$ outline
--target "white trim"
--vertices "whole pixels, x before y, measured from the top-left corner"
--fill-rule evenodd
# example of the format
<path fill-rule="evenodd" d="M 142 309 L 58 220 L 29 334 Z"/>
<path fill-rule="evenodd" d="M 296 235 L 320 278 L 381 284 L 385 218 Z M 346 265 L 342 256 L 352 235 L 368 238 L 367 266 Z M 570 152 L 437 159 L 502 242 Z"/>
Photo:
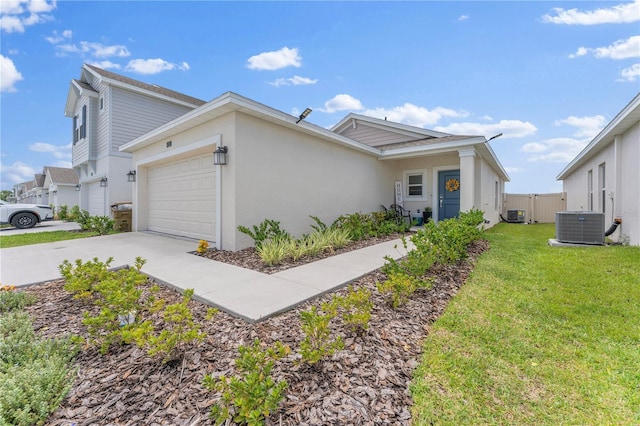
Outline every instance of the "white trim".
<path fill-rule="evenodd" d="M 427 201 L 428 197 L 427 196 L 427 179 L 428 169 L 423 169 L 403 170 L 403 187 L 406 201 Z M 409 175 L 422 175 L 422 196 L 411 196 L 409 190 Z"/>
<path fill-rule="evenodd" d="M 204 139 L 184 146 L 169 150 L 165 152 L 151 156 L 137 162 L 136 163 L 136 168 L 163 160 L 203 148 L 210 146 L 214 146 L 219 143 L 221 139 L 221 135 L 219 134 L 210 138 Z M 213 149 L 212 154 L 213 156 Z"/>
<path fill-rule="evenodd" d="M 217 250 L 222 250 L 222 165 L 216 165 L 215 174 L 216 174 L 215 203 L 215 246 Z M 216 148 L 222 146 L 221 134 L 217 136 Z"/>

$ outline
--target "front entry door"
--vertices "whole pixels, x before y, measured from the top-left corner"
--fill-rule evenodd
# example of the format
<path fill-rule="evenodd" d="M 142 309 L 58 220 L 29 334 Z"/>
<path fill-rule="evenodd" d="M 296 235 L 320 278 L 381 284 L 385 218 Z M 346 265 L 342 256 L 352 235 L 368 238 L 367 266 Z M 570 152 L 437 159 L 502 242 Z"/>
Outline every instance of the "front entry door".
<path fill-rule="evenodd" d="M 438 195 L 439 199 L 438 212 L 438 220 L 442 220 L 457 217 L 459 216 L 460 206 L 460 170 L 451 170 L 449 171 L 440 171 L 438 175 Z"/>

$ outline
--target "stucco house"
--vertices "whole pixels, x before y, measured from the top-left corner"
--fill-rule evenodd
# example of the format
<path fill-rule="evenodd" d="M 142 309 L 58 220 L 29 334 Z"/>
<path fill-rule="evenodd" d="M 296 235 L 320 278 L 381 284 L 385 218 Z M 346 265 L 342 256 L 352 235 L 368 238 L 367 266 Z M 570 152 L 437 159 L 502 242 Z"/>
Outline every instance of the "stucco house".
<path fill-rule="evenodd" d="M 120 202 L 130 202 L 132 197 L 132 186 L 126 176 L 131 170 L 131 155 L 118 149 L 122 145 L 143 134 L 190 111 L 204 103 L 204 101 L 155 85 L 148 84 L 107 71 L 85 63 L 81 69 L 80 78 L 71 80 L 64 111 L 65 116 L 72 119 L 72 166 L 78 174 L 80 187 L 79 196 L 80 207 L 93 215 L 110 215 L 110 205 Z"/>
<path fill-rule="evenodd" d="M 567 210 L 578 211 L 595 211 L 605 213 L 605 223 L 611 223 L 616 218 L 622 219 L 622 225 L 609 237 L 616 239 L 629 239 L 630 245 L 640 245 L 640 92 L 616 116 L 562 171 L 556 178 L 563 181 L 563 190 L 567 195 Z"/>
<path fill-rule="evenodd" d="M 436 221 L 475 207 L 484 211 L 489 226 L 498 223 L 505 182 L 510 179 L 483 136 L 461 136 L 447 134 L 351 113 L 331 129 L 326 129 L 234 93 L 229 92 L 120 146 L 120 151 L 133 156 L 133 167 L 136 172 L 133 199 L 133 230 L 147 230 L 212 241 L 218 249 L 238 250 L 251 245 L 253 240 L 236 230 L 239 225 L 252 226 L 266 219 L 279 220 L 284 228 L 297 235 L 309 231 L 310 215 L 315 215 L 328 224 L 344 213 L 376 211 L 393 203 L 398 192 L 406 209 L 415 210 L 431 207 Z M 225 152 L 226 164 L 214 164 L 214 151 Z"/>

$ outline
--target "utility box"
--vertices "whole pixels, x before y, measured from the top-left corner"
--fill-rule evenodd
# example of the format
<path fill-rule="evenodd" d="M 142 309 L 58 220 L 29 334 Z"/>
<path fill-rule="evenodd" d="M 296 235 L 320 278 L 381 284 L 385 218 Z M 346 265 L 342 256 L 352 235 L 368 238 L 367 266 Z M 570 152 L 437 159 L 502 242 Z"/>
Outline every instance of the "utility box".
<path fill-rule="evenodd" d="M 525 211 L 523 210 L 508 210 L 507 213 L 507 222 L 512 223 L 524 223 L 525 221 Z"/>
<path fill-rule="evenodd" d="M 115 231 L 126 232 L 131 232 L 132 228 L 132 206 L 131 202 L 125 202 L 121 203 L 117 203 L 111 206 L 112 216 L 115 222 L 114 227 Z"/>

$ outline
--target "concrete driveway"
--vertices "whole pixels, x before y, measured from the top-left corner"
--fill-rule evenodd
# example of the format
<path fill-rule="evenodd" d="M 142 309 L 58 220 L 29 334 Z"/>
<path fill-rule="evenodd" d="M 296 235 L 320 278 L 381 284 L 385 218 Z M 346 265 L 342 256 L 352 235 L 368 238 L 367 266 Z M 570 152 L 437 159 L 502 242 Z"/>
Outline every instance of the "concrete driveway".
<path fill-rule="evenodd" d="M 113 256 L 112 267 L 133 265 L 138 255 L 148 261 L 141 270 L 160 282 L 180 290 L 194 288 L 196 299 L 251 322 L 256 322 L 285 311 L 298 304 L 339 287 L 383 265 L 385 255 L 396 259 L 407 254 L 400 240 L 394 240 L 356 250 L 269 275 L 200 257 L 189 253 L 196 250 L 198 242 L 142 232 L 131 232 L 112 235 L 0 249 L 0 282 L 4 285 L 21 286 L 53 280 L 60 277 L 58 267 L 65 259 L 73 262 L 77 259 L 90 260 L 96 257 L 102 262 Z"/>
<path fill-rule="evenodd" d="M 76 222 L 53 221 L 46 221 L 39 224 L 32 228 L 26 229 L 21 229 L 13 227 L 1 228 L 0 231 L 0 237 L 5 236 L 22 234 L 31 233 L 35 233 L 53 231 L 60 231 L 79 230 L 80 226 Z"/>

